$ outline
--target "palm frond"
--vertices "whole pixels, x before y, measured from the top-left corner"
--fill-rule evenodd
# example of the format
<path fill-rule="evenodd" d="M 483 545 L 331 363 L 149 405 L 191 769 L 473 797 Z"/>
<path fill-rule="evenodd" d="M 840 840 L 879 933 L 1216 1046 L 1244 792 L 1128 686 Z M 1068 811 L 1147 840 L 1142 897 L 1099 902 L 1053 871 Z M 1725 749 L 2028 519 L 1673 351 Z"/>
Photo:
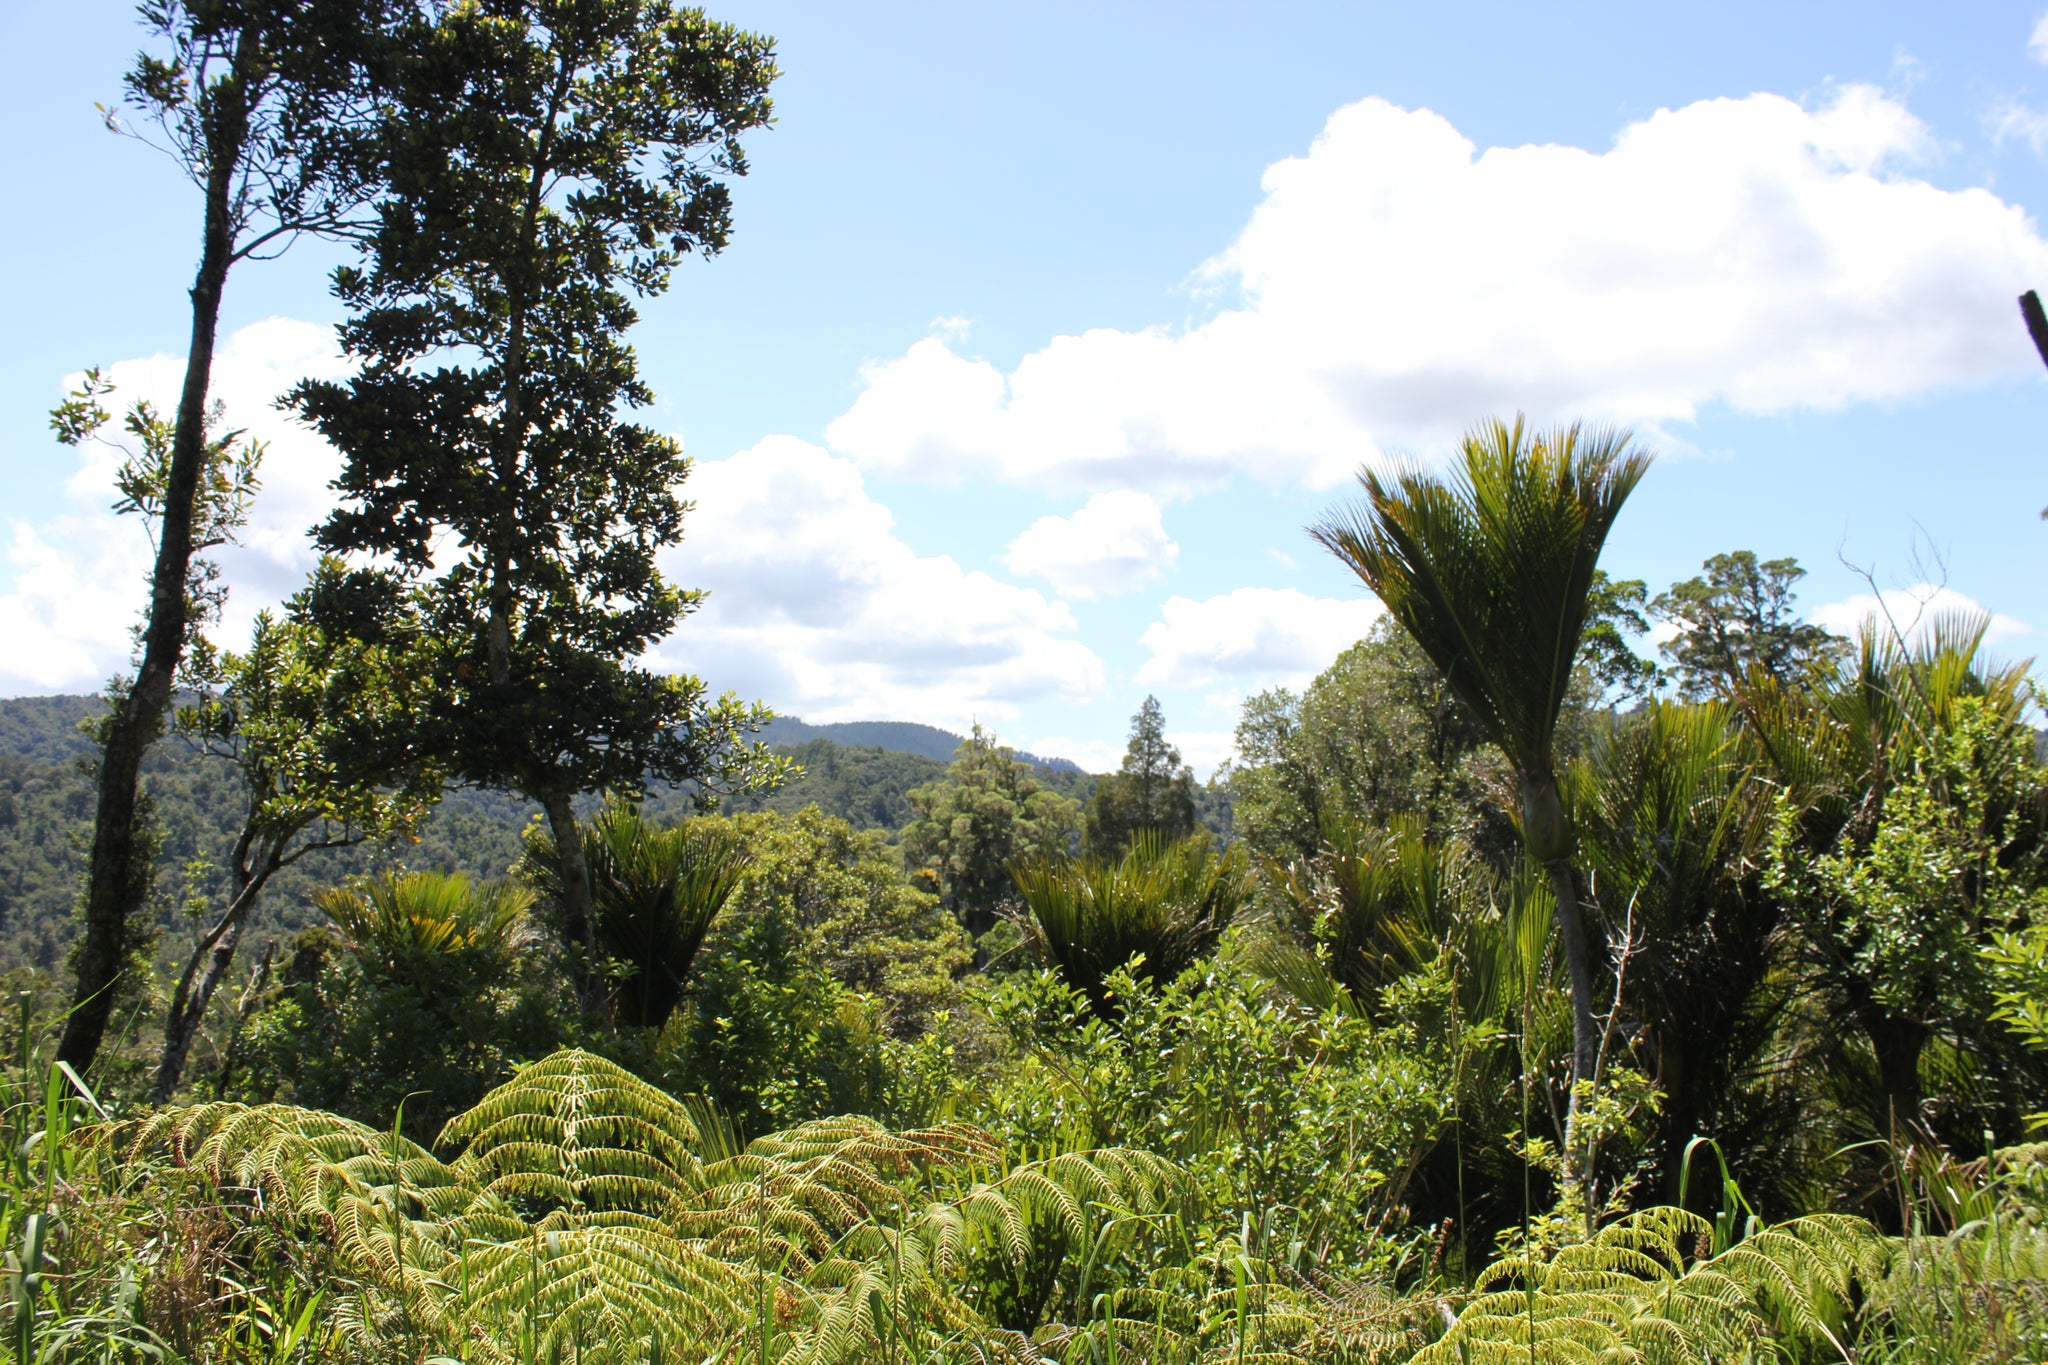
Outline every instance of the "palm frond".
<path fill-rule="evenodd" d="M 1254 880 L 1249 858 L 1239 846 L 1218 854 L 1205 834 L 1173 842 L 1148 829 L 1137 833 L 1122 857 L 1042 858 L 1011 869 L 1029 914 L 1029 929 L 1043 952 L 1072 987 L 1084 993 L 1100 1016 L 1112 1019 L 1117 1011 L 1104 983 L 1116 970 L 1139 958 L 1138 975 L 1168 982 L 1212 951 L 1221 935 L 1251 897 Z"/>
<path fill-rule="evenodd" d="M 1536 432 L 1517 417 L 1512 425 L 1493 419 L 1465 433 L 1456 472 L 1448 483 L 1410 464 L 1390 472 L 1360 471 L 1365 500 L 1332 510 L 1309 533 L 1357 574 L 1416 641 L 1522 774 L 1548 776 L 1554 732 L 1569 686 L 1599 554 L 1620 507 L 1646 471 L 1649 460 L 1626 431 L 1574 425 Z"/>

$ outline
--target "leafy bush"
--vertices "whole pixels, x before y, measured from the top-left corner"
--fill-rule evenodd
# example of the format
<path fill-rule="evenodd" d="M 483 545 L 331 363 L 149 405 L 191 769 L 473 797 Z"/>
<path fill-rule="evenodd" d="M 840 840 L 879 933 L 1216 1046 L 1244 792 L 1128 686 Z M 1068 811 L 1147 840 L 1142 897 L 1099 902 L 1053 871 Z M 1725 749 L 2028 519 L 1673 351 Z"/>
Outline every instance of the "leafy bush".
<path fill-rule="evenodd" d="M 387 1126 L 403 1107 L 405 1130 L 423 1138 L 510 1074 L 515 1062 L 551 1051 L 573 1013 L 554 974 L 537 958 L 523 916 L 532 898 L 520 888 L 499 884 L 476 886 L 458 874 L 407 874 L 370 880 L 362 889 L 331 892 L 320 901 L 343 932 L 314 928 L 297 936 L 269 999 L 250 1019 L 234 1094 L 263 1099 L 282 1097 Z"/>
<path fill-rule="evenodd" d="M 1159 1152 L 1187 1168 L 1216 1237 L 1228 1235 L 1248 1216 L 1259 1229 L 1260 1254 L 1334 1275 L 1389 1265 L 1403 1253 L 1404 1190 L 1418 1163 L 1439 1139 L 1451 1104 L 1452 1056 L 1443 1035 L 1422 1022 L 1440 1002 L 1441 985 L 1420 978 L 1393 1001 L 1397 1016 L 1419 1021 L 1383 1027 L 1338 1008 L 1317 1012 L 1276 994 L 1232 945 L 1210 963 L 1169 981 L 1149 980 L 1126 968 L 1109 973 L 1103 989 L 1121 1007 L 1113 1024 L 1052 971 L 1018 975 L 994 986 L 987 1008 L 1019 1051 L 1014 1069 L 965 1112 L 1012 1141 L 1038 1147 L 1133 1146 Z"/>

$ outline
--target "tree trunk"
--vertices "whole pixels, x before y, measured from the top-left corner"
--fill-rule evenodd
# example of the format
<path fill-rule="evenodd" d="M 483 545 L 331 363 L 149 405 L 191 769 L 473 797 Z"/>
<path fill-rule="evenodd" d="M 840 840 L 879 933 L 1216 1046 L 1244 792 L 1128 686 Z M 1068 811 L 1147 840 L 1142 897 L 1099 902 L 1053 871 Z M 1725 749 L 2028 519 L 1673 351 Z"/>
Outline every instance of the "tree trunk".
<path fill-rule="evenodd" d="M 244 1026 L 253 1007 L 268 987 L 277 942 L 273 939 L 266 943 L 250 985 L 238 1003 L 234 1021 L 227 1044 L 223 1051 L 222 1063 L 216 1082 L 216 1092 L 225 1095 L 231 1082 L 239 1051 Z"/>
<path fill-rule="evenodd" d="M 1545 863 L 1556 906 L 1559 937 L 1570 980 L 1574 1043 L 1571 1092 L 1568 1101 L 1563 1157 L 1563 1177 L 1567 1187 L 1577 1187 L 1589 1226 L 1594 1215 L 1591 1200 L 1592 1173 L 1585 1165 L 1577 1128 L 1582 1105 L 1581 1086 L 1594 1080 L 1600 1037 L 1593 1010 L 1593 975 L 1590 947 L 1583 922 L 1573 869 L 1568 858 L 1558 857 Z"/>
<path fill-rule="evenodd" d="M 269 844 L 261 861 L 252 868 L 247 861 L 247 849 L 253 838 L 246 830 L 237 852 L 235 893 L 226 911 L 196 947 L 180 979 L 167 1014 L 162 1054 L 153 1085 L 152 1100 L 159 1105 L 167 1104 L 177 1088 L 193 1042 L 209 1008 L 211 1000 L 231 966 L 244 928 L 270 875 L 281 865 L 277 857 L 281 844 Z"/>
<path fill-rule="evenodd" d="M 593 901 L 581 835 L 568 792 L 557 789 L 542 794 L 542 804 L 547 815 L 561 867 L 563 928 L 569 942 L 582 946 L 585 956 L 579 990 L 587 1010 L 594 1008 L 601 989 L 601 956 L 598 948 Z"/>
<path fill-rule="evenodd" d="M 1919 1134 L 1923 1094 L 1919 1074 L 1919 1063 L 1931 1031 L 1917 1020 L 1897 1015 L 1872 1004 L 1858 1011 L 1859 1022 L 1870 1042 L 1876 1060 L 1885 1112 L 1878 1118 L 1889 1136 L 1902 1128 L 1911 1134 Z"/>
<path fill-rule="evenodd" d="M 1694 1092 L 1694 1082 L 1685 1043 L 1676 1036 L 1677 1028 L 1660 1025 L 1655 1036 L 1658 1063 L 1657 1086 L 1667 1096 L 1657 1119 L 1662 1136 L 1660 1159 L 1665 1203 L 1677 1205 L 1684 1178 L 1685 1149 L 1694 1136 L 1700 1136 L 1701 1102 Z"/>
<path fill-rule="evenodd" d="M 190 293 L 192 308 L 187 367 L 178 405 L 141 660 L 133 683 L 106 722 L 102 738 L 98 794 L 84 911 L 85 933 L 77 956 L 75 1000 L 58 1049 L 58 1057 L 83 1073 L 97 1056 L 113 1006 L 116 987 L 125 968 L 129 915 L 147 896 L 153 869 L 138 866 L 139 768 L 148 748 L 160 736 L 186 643 L 194 505 L 206 458 L 205 417 L 221 295 L 234 252 L 230 188 L 247 133 L 247 111 L 233 89 L 223 89 L 221 116 L 208 122 L 209 167 L 201 260 Z"/>
<path fill-rule="evenodd" d="M 232 963 L 246 920 L 238 916 L 213 943 L 210 950 L 195 954 L 180 984 L 168 1014 L 160 1064 L 153 1082 L 152 1102 L 160 1106 L 168 1104 L 176 1091 L 187 1057 L 217 986 Z"/>

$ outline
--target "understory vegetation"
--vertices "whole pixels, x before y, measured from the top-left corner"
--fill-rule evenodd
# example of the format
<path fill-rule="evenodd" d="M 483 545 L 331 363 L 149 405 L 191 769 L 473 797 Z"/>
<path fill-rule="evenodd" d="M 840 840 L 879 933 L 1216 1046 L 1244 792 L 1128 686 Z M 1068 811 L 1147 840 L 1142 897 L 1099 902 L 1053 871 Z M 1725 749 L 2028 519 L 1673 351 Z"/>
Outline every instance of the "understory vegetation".
<path fill-rule="evenodd" d="M 0 934 L 13 1010 L 0 1034 L 0 1359 L 201 1365 L 1051 1362 L 1055 1365 L 1572 1365 L 1763 1360 L 2031 1365 L 2048 1357 L 2048 794 L 2028 663 L 1992 657 L 1983 618 L 1871 619 L 1849 640 L 1798 617 L 1796 563 L 1731 551 L 1659 595 L 1598 567 L 1605 540 L 1651 460 L 1625 431 L 1482 420 L 1438 466 L 1377 465 L 1309 531 L 1386 610 L 1310 687 L 1247 699 L 1230 764 L 1199 785 L 1147 697 L 1115 774 L 1022 758 L 977 725 L 947 760 L 812 738 L 771 750 L 771 712 L 652 660 L 686 656 L 697 593 L 662 576 L 689 509 L 679 443 L 630 419 L 654 400 L 625 336 L 683 259 L 724 247 L 745 136 L 770 122 L 773 43 L 662 0 L 150 2 L 128 103 L 206 194 L 187 383 L 175 413 L 121 400 L 95 370 L 52 417 L 61 440 L 118 446 L 119 507 L 147 523 L 157 557 L 134 666 L 99 696 L 0 706 Z M 349 364 L 283 399 L 338 459 L 317 569 L 235 649 L 215 643 L 226 589 L 210 553 L 245 525 L 263 453 L 206 401 L 215 323 L 230 271 L 310 234 L 352 252 L 332 277 Z"/>
<path fill-rule="evenodd" d="M 1722 674 L 1675 660 L 1648 695 L 1625 695 L 1581 657 L 1559 714 L 1557 768 L 1593 968 L 1598 1067 L 1573 1100 L 1573 1008 L 1551 884 L 1522 852 L 1515 781 L 1481 725 L 1406 631 L 1385 622 L 1299 696 L 1272 691 L 1247 703 L 1227 838 L 1195 826 L 1191 780 L 1146 708 L 1118 781 L 1096 783 L 1094 816 L 980 733 L 906 802 L 902 831 L 863 830 L 815 808 L 690 815 L 613 797 L 581 829 L 596 918 L 588 940 L 566 920 L 559 849 L 536 819 L 494 878 L 438 869 L 400 845 L 310 899 L 308 920 L 220 991 L 170 1103 L 149 1099 L 156 1040 L 138 1026 L 83 1073 L 50 1060 L 51 978 L 23 975 L 6 1082 L 8 1330 L 18 1360 L 689 1360 L 1410 1361 L 1756 1358 L 2032 1361 L 2048 1344 L 2048 1145 L 2034 1145 L 2048 1077 L 2048 930 L 2041 916 L 2048 773 L 2036 761 L 2026 672 L 1985 658 L 1980 621 L 1816 643 L 1812 659 L 1766 667 L 1767 638 L 1801 626 L 1789 610 L 1742 625 Z M 139 1019 L 164 1008 L 173 955 L 126 1007 Z M 1104 807 L 1150 788 L 1163 816 Z"/>

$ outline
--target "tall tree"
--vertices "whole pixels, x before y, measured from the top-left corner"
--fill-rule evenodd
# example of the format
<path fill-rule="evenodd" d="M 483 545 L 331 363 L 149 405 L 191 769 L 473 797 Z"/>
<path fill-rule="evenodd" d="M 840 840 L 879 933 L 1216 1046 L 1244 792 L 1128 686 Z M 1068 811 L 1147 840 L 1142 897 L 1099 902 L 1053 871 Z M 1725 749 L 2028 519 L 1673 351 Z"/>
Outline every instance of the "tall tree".
<path fill-rule="evenodd" d="M 59 1046 L 59 1057 L 79 1069 L 89 1065 L 98 1050 L 129 953 L 130 915 L 148 895 L 151 871 L 138 853 L 141 762 L 162 731 L 180 670 L 191 646 L 195 615 L 193 567 L 199 544 L 208 462 L 209 389 L 218 318 L 226 279 L 235 263 L 276 254 L 299 235 L 347 233 L 374 187 L 359 151 L 378 114 L 366 80 L 366 61 L 386 23 L 384 0 L 147 0 L 139 9 L 144 26 L 166 51 L 140 54 L 126 78 L 127 95 L 154 131 L 149 137 L 178 162 L 202 192 L 203 216 L 199 261 L 190 293 L 191 319 L 184 378 L 174 416 L 161 491 L 161 522 L 134 678 L 113 689 L 111 713 L 102 729 L 94 829 L 84 900 L 85 933 L 76 957 L 76 997 Z M 109 126 L 127 131 L 110 112 Z"/>
<path fill-rule="evenodd" d="M 216 907 L 188 958 L 169 1005 L 153 1095 L 158 1104 L 170 1101 L 215 992 L 230 968 L 245 929 L 271 877 L 310 854 L 409 833 L 432 808 L 441 791 L 442 775 L 432 757 L 414 746 L 414 715 L 423 698 L 409 659 L 419 642 L 405 633 L 391 632 L 373 643 L 333 633 L 307 621 L 307 607 L 336 575 L 330 561 L 282 617 L 260 614 L 249 650 L 224 660 L 222 692 L 178 713 L 178 731 L 198 747 L 231 763 L 241 778 L 246 801 L 243 823 L 228 852 L 226 903 Z"/>
<path fill-rule="evenodd" d="M 1365 501 L 1335 509 L 1310 530 L 1319 543 L 1352 568 L 1424 650 L 1515 770 L 1521 803 L 1521 836 L 1529 859 L 1545 870 L 1554 897 L 1559 937 L 1571 981 L 1573 1060 L 1564 1171 L 1592 1217 L 1576 1124 L 1596 1072 L 1599 1036 L 1593 1013 L 1595 954 L 1581 911 L 1571 823 L 1559 786 L 1554 744 L 1591 601 L 1598 557 L 1616 514 L 1649 465 L 1626 432 L 1570 426 L 1535 433 L 1518 417 L 1512 426 L 1494 419 L 1469 431 L 1461 441 L 1459 469 L 1450 483 L 1410 466 L 1385 477 L 1370 468 L 1360 471 Z"/>
<path fill-rule="evenodd" d="M 1079 824 L 1079 803 L 1042 787 L 1029 765 L 976 724 L 957 752 L 942 781 L 912 790 L 908 797 L 917 816 L 903 830 L 902 844 L 906 865 L 935 879 L 942 897 L 970 934 L 978 937 L 994 927 L 1003 908 L 1014 900 L 1010 866 L 1028 858 L 1064 853 Z"/>
<path fill-rule="evenodd" d="M 1235 830 L 1256 852 L 1285 862 L 1314 858 L 1330 830 L 1346 827 L 1381 829 L 1398 816 L 1414 816 L 1438 840 L 1462 835 L 1489 852 L 1514 846 L 1513 828 L 1488 795 L 1495 785 L 1485 768 L 1499 764 L 1473 714 L 1448 687 L 1436 666 L 1397 623 L 1382 618 L 1362 640 L 1343 653 L 1299 696 L 1278 688 L 1248 698 L 1236 734 L 1237 755 L 1229 770 Z"/>
<path fill-rule="evenodd" d="M 1661 673 L 1654 662 L 1636 655 L 1628 642 L 1628 636 L 1643 637 L 1650 629 L 1646 584 L 1641 580 L 1613 580 L 1602 570 L 1596 570 L 1581 642 L 1581 663 L 1588 671 L 1602 696 L 1616 703 L 1641 702 L 1655 692 L 1661 681 Z"/>
<path fill-rule="evenodd" d="M 1740 682 L 1754 667 L 1785 683 L 1794 683 L 1813 665 L 1831 663 L 1843 657 L 1847 644 L 1821 627 L 1801 620 L 1794 609 L 1795 584 L 1806 575 L 1793 558 L 1759 561 L 1752 551 L 1739 551 L 1714 556 L 1703 563 L 1704 575 L 1677 583 L 1649 604 L 1652 615 L 1679 627 L 1679 633 L 1661 648 L 1671 661 L 1681 692 L 1694 699 L 1724 693 Z"/>
<path fill-rule="evenodd" d="M 1083 843 L 1091 852 L 1110 859 L 1122 853 L 1140 831 L 1151 830 L 1168 843 L 1179 842 L 1196 829 L 1195 782 L 1178 749 L 1165 739 L 1162 709 L 1156 697 L 1148 696 L 1133 718 L 1126 754 L 1117 772 L 1102 779 L 1084 811 Z"/>
<path fill-rule="evenodd" d="M 623 334 L 638 318 L 634 300 L 662 293 L 686 253 L 716 253 L 728 239 L 731 206 L 724 178 L 746 172 L 739 136 L 768 122 L 771 42 L 661 0 L 504 0 L 441 8 L 389 81 L 391 191 L 361 265 L 337 272 L 337 292 L 352 311 L 341 338 L 361 369 L 349 382 L 302 385 L 295 405 L 344 455 L 340 507 L 317 534 L 333 553 L 379 556 L 412 582 L 441 653 L 435 741 L 463 780 L 524 793 L 544 808 L 560 857 L 566 928 L 585 948 L 584 985 L 596 990 L 599 947 L 573 796 L 602 788 L 634 793 L 647 778 L 715 784 L 771 774 L 765 749 L 741 742 L 768 714 L 727 696 L 713 703 L 695 677 L 662 675 L 634 664 L 701 599 L 664 581 L 655 556 L 680 540 L 686 505 L 675 491 L 689 470 L 678 442 L 621 416 L 653 401 Z"/>

